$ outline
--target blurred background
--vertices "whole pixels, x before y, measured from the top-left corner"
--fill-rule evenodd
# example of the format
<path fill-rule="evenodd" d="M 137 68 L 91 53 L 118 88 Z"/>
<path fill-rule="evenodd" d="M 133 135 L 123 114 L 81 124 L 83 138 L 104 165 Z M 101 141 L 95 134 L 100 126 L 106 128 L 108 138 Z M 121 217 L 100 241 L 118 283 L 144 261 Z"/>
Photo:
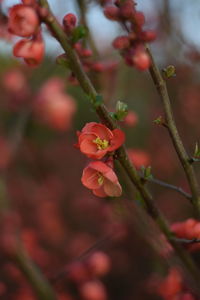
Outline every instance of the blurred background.
<path fill-rule="evenodd" d="M 56 57 L 63 53 L 59 45 L 44 26 L 46 55 L 42 64 L 36 68 L 29 68 L 21 61 L 13 57 L 12 48 L 17 38 L 8 34 L 6 27 L 8 8 L 20 1 L 1 1 L 0 32 L 0 87 L 1 91 L 0 112 L 0 168 L 1 174 L 0 185 L 6 187 L 6 196 L 12 204 L 12 213 L 3 226 L 1 232 L 1 244 L 0 299 L 22 300 L 37 299 L 25 277 L 7 257 L 12 245 L 13 227 L 18 226 L 20 236 L 29 254 L 54 286 L 60 300 L 84 299 L 89 300 L 106 300 L 161 299 L 151 282 L 155 275 L 164 278 L 171 263 L 165 259 L 166 243 L 160 241 L 160 236 L 149 219 L 135 205 L 138 195 L 131 185 L 124 185 L 125 178 L 118 165 L 116 166 L 123 189 L 123 195 L 118 199 L 102 199 L 93 196 L 90 191 L 83 187 L 80 180 L 82 172 L 88 161 L 74 146 L 77 141 L 76 133 L 88 122 L 98 121 L 95 113 L 91 108 L 87 98 L 68 70 L 55 63 Z M 88 45 L 93 51 L 92 61 L 96 62 L 96 69 L 89 70 L 88 74 L 110 111 L 114 111 L 116 102 L 120 100 L 128 104 L 129 114 L 121 125 L 126 134 L 126 145 L 132 159 L 139 170 L 143 166 L 151 166 L 153 177 L 181 187 L 189 193 L 187 182 L 171 141 L 165 128 L 155 124 L 154 120 L 164 114 L 161 103 L 149 74 L 126 66 L 117 51 L 112 48 L 112 41 L 117 36 L 123 34 L 122 28 L 115 22 L 107 20 L 104 16 L 100 4 L 96 1 L 78 0 L 60 1 L 48 0 L 53 11 L 60 21 L 66 13 L 73 12 L 84 25 L 88 27 Z M 200 23 L 200 1 L 184 2 L 176 0 L 138 0 L 137 9 L 143 12 L 146 18 L 145 28 L 156 31 L 157 38 L 150 46 L 161 70 L 170 64 L 176 67 L 176 76 L 168 79 L 167 84 L 177 125 L 187 150 L 192 156 L 200 135 L 199 113 L 200 109 L 200 37 L 198 30 Z M 157 204 L 171 223 L 184 220 L 192 216 L 192 210 L 189 201 L 177 192 L 149 182 L 148 185 L 154 196 Z M 50 106 L 43 105 L 43 99 L 50 99 Z M 198 177 L 200 169 L 197 163 L 195 167 Z M 99 64 L 107 67 L 99 70 Z M 0 206 L 6 205 L 2 199 Z M 199 259 L 197 252 L 194 258 Z"/>

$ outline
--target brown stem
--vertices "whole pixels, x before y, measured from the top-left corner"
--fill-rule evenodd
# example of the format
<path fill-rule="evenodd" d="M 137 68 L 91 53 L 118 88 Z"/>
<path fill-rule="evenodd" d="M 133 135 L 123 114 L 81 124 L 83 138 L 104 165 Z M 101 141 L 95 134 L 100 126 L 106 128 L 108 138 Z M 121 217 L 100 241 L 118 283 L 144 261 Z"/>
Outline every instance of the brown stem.
<path fill-rule="evenodd" d="M 174 119 L 170 101 L 165 81 L 162 76 L 160 71 L 155 62 L 150 50 L 148 46 L 146 48 L 149 55 L 151 59 L 151 66 L 149 70 L 152 78 L 162 102 L 164 108 L 165 116 L 167 124 L 167 128 L 178 156 L 184 169 L 191 191 L 192 195 L 192 199 L 191 201 L 195 209 L 195 213 L 200 217 L 200 192 L 199 187 L 195 173 L 193 167 L 190 162 L 190 158 L 187 153 L 185 149 L 182 141 L 177 129 Z"/>
<path fill-rule="evenodd" d="M 87 75 L 84 71 L 82 67 L 81 63 L 77 55 L 72 48 L 65 33 L 55 17 L 50 10 L 47 0 L 37 0 L 41 7 L 45 7 L 48 11 L 47 15 L 42 17 L 43 22 L 47 25 L 66 53 L 70 64 L 71 71 L 74 73 L 80 84 L 80 85 L 91 101 L 100 119 L 111 129 L 118 127 L 116 123 L 111 117 L 104 104 L 101 104 L 96 101 L 97 95 L 98 95 L 95 89 Z M 131 181 L 136 187 L 140 193 L 142 197 L 144 202 L 144 206 L 147 212 L 153 219 L 157 224 L 168 240 L 171 244 L 178 256 L 182 261 L 188 271 L 196 286 L 198 289 L 200 277 L 199 271 L 196 267 L 192 259 L 177 242 L 171 239 L 172 234 L 169 228 L 165 219 L 154 203 L 152 197 L 148 191 L 144 186 L 139 175 L 134 165 L 130 161 L 126 152 L 126 151 L 123 145 L 121 148 L 116 151 L 117 158 L 120 163 L 125 170 Z"/>
<path fill-rule="evenodd" d="M 17 231 L 16 227 L 16 248 L 13 252 L 10 258 L 19 268 L 26 277 L 33 289 L 37 297 L 37 299 L 42 300 L 46 299 L 49 300 L 57 300 L 53 290 L 48 282 L 41 272 L 36 266 L 28 255 L 22 244 L 21 239 L 20 241 Z M 28 109 L 21 114 L 15 126 L 13 134 L 10 137 L 12 149 L 11 150 L 11 155 L 10 160 L 12 160 L 16 154 L 17 151 L 23 137 L 27 121 L 30 114 L 30 110 Z M 3 223 L 3 216 L 12 212 L 12 210 L 7 191 L 6 183 L 5 174 L 1 174 L 0 179 L 0 217 Z"/>

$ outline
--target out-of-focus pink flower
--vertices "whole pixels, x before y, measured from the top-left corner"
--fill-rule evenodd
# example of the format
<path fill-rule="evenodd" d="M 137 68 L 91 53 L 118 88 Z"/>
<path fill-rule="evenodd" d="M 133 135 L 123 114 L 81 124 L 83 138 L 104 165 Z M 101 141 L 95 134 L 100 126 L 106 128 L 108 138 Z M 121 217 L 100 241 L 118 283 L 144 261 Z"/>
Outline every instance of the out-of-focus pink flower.
<path fill-rule="evenodd" d="M 138 121 L 138 117 L 136 113 L 133 111 L 129 111 L 127 115 L 124 120 L 125 125 L 132 127 L 136 125 Z"/>
<path fill-rule="evenodd" d="M 47 124 L 51 127 L 55 129 L 63 131 L 69 129 L 71 125 L 72 119 L 76 110 L 76 104 L 73 98 L 69 95 L 64 92 L 64 84 L 62 80 L 58 78 L 53 78 L 48 81 L 42 88 L 39 93 L 35 106 L 35 111 L 40 120 Z"/>
<path fill-rule="evenodd" d="M 80 293 L 84 300 L 106 300 L 107 298 L 106 292 L 104 287 L 102 283 L 99 281 L 89 281 L 85 283 L 80 287 Z"/>
<path fill-rule="evenodd" d="M 61 95 L 57 95 L 55 99 L 49 99 L 46 103 L 45 107 L 46 113 L 46 117 L 47 123 L 53 127 L 54 128 L 62 131 L 70 128 L 72 116 L 74 115 L 75 109 L 75 104 L 73 98 L 68 95 L 64 95 L 59 94 Z"/>
<path fill-rule="evenodd" d="M 159 286 L 157 289 L 157 293 L 165 299 L 171 299 L 179 293 L 180 293 L 183 287 L 182 277 L 179 271 L 175 268 L 171 268 L 169 273 L 166 278 L 159 282 Z"/>
<path fill-rule="evenodd" d="M 44 54 L 44 49 L 45 49 L 43 40 L 41 39 L 32 39 L 30 40 L 26 39 L 22 39 L 16 43 L 13 49 L 13 52 L 14 56 L 23 58 L 27 65 L 34 67 L 40 64 L 42 61 Z"/>
<path fill-rule="evenodd" d="M 148 153 L 140 149 L 129 149 L 128 151 L 128 155 L 130 159 L 137 169 L 138 169 L 142 166 L 148 166 L 150 162 L 150 158 Z"/>
<path fill-rule="evenodd" d="M 108 196 L 113 197 L 119 197 L 122 193 L 122 189 L 117 177 L 115 173 L 112 168 L 111 168 L 106 164 L 102 162 L 98 161 L 93 161 L 95 162 L 90 162 L 88 166 L 83 170 L 83 174 L 81 180 L 84 186 L 85 186 L 93 191 L 93 194 L 99 197 L 104 197 Z"/>
<path fill-rule="evenodd" d="M 139 70 L 143 71 L 147 70 L 150 66 L 151 65 L 151 61 L 149 56 L 147 52 L 143 49 L 136 49 L 134 54 L 132 58 L 133 63 L 135 67 Z"/>
<path fill-rule="evenodd" d="M 49 97 L 56 94 L 60 93 L 64 93 L 63 92 L 65 88 L 65 81 L 58 77 L 53 77 L 47 80 L 40 90 L 40 95 L 44 95 L 45 97 Z"/>
<path fill-rule="evenodd" d="M 80 133 L 79 131 L 78 134 L 78 145 L 77 145 L 80 149 L 80 151 L 86 155 L 91 158 L 97 159 L 101 159 L 104 156 L 109 152 L 115 151 L 117 149 L 124 143 L 125 137 L 124 133 L 119 129 L 115 129 L 111 131 L 111 130 L 104 125 L 99 123 L 91 122 L 92 123 L 87 123 Z"/>
<path fill-rule="evenodd" d="M 3 84 L 6 90 L 10 91 L 8 92 L 16 93 L 20 92 L 25 89 L 26 89 L 27 85 L 26 79 L 24 75 L 21 71 L 16 69 L 12 69 L 5 73 L 3 77 Z"/>
<path fill-rule="evenodd" d="M 99 251 L 94 253 L 89 257 L 89 258 L 87 263 L 93 274 L 97 276 L 101 276 L 107 274 L 109 271 L 111 266 L 111 262 L 109 256 L 103 252 Z"/>
<path fill-rule="evenodd" d="M 178 238 L 188 239 L 189 240 L 196 239 L 200 239 L 200 222 L 197 220 L 190 218 L 185 221 L 181 222 L 177 222 L 171 225 L 171 229 L 175 234 Z M 191 243 L 185 245 L 185 246 L 190 252 L 196 251 L 200 249 L 200 244 L 198 243 Z"/>
<path fill-rule="evenodd" d="M 22 4 L 18 4 L 9 9 L 9 17 L 8 30 L 13 34 L 23 37 L 29 37 L 36 33 L 40 24 L 38 16 L 36 12 L 32 7 Z"/>

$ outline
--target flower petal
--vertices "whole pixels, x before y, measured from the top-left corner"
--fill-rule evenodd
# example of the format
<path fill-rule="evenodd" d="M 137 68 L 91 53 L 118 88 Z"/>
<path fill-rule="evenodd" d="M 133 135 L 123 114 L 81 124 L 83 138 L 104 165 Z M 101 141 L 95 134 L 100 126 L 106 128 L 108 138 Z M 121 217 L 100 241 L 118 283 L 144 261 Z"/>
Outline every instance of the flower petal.
<path fill-rule="evenodd" d="M 96 123 L 96 124 L 93 125 L 91 129 L 92 131 L 92 133 L 94 133 L 102 140 L 110 141 L 113 137 L 113 134 L 111 130 L 105 126 L 106 125 Z"/>
<path fill-rule="evenodd" d="M 81 180 L 83 185 L 90 189 L 98 189 L 100 186 L 98 181 L 99 177 L 98 172 L 95 170 L 89 167 L 86 167 L 83 171 L 82 177 Z"/>
<path fill-rule="evenodd" d="M 114 183 L 110 181 L 107 179 L 104 180 L 104 186 L 103 184 L 105 194 L 111 197 L 117 197 L 121 196 L 122 192 L 122 189 L 120 184 L 119 183 L 119 182 Z"/>
<path fill-rule="evenodd" d="M 92 127 L 98 123 L 95 122 L 89 122 L 91 123 L 87 123 L 83 128 L 81 131 L 83 133 L 88 133 L 92 132 Z"/>
<path fill-rule="evenodd" d="M 111 168 L 106 164 L 100 161 L 96 161 L 89 163 L 89 165 L 88 166 L 93 169 L 96 170 L 96 171 L 101 173 L 105 178 L 114 183 L 117 183 L 118 181 L 118 179 L 115 173 L 112 168 Z"/>
<path fill-rule="evenodd" d="M 104 163 L 100 161 L 92 161 L 94 162 L 90 162 L 88 166 L 89 167 L 103 174 L 103 175 L 113 169 L 111 169 L 111 168 Z"/>
<path fill-rule="evenodd" d="M 93 194 L 96 196 L 103 198 L 103 197 L 107 197 L 107 195 L 104 191 L 103 187 L 98 188 L 100 189 L 93 189 Z"/>
<path fill-rule="evenodd" d="M 80 151 L 84 153 L 85 154 L 96 153 L 98 150 L 96 144 L 93 143 L 91 139 L 85 138 L 85 140 L 84 138 L 80 144 Z"/>
<path fill-rule="evenodd" d="M 123 144 L 125 140 L 125 136 L 124 132 L 119 129 L 115 129 L 111 132 L 113 132 L 113 137 L 110 143 L 111 144 L 108 150 L 111 151 L 113 151 L 117 149 Z"/>
<path fill-rule="evenodd" d="M 89 139 L 84 139 L 80 144 L 80 151 L 86 155 L 90 158 L 97 159 L 101 159 L 107 152 L 106 148 L 105 150 L 98 150 L 96 144 L 95 144 Z"/>

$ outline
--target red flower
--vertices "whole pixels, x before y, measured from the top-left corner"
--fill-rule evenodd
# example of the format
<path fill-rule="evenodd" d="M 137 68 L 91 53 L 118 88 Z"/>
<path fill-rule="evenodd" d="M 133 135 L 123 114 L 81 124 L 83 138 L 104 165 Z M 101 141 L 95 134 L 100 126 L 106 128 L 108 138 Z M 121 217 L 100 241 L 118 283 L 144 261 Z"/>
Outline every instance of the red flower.
<path fill-rule="evenodd" d="M 11 33 L 22 37 L 28 37 L 36 33 L 37 30 L 40 22 L 38 16 L 36 12 L 33 8 L 26 5 L 21 4 L 17 4 L 12 7 L 9 11 L 9 21 L 8 28 Z"/>
<path fill-rule="evenodd" d="M 112 168 L 111 168 L 106 164 L 102 162 L 98 161 L 95 161 L 95 162 L 88 163 L 90 164 L 83 170 L 83 174 L 81 180 L 84 186 L 85 186 L 93 191 L 93 194 L 99 197 L 104 197 L 109 196 L 114 197 L 118 197 L 122 194 L 122 189 L 117 177 L 115 173 Z"/>
<path fill-rule="evenodd" d="M 129 149 L 128 151 L 128 155 L 130 159 L 137 169 L 140 169 L 141 166 L 147 167 L 150 163 L 150 158 L 148 153 L 140 149 Z"/>
<path fill-rule="evenodd" d="M 41 63 L 42 60 L 44 55 L 44 43 L 42 39 L 33 39 L 29 40 L 27 39 L 23 39 L 21 40 L 15 44 L 13 51 L 14 56 L 24 58 L 25 62 L 30 66 L 36 66 Z"/>
<path fill-rule="evenodd" d="M 111 152 L 117 149 L 124 143 L 125 137 L 123 132 L 119 129 L 115 129 L 111 131 L 111 130 L 104 125 L 99 123 L 91 122 L 92 123 L 87 123 L 80 133 L 78 133 L 78 148 L 79 146 L 81 152 L 88 156 L 89 158 L 100 159 L 104 156 L 109 152 Z"/>

